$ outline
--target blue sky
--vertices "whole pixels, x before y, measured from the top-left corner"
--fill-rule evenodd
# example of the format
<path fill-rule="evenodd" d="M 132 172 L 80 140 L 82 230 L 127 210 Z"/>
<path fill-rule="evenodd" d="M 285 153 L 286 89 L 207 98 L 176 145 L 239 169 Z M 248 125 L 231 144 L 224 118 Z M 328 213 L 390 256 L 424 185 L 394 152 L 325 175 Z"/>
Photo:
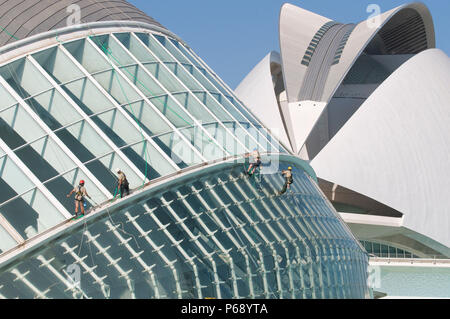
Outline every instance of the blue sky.
<path fill-rule="evenodd" d="M 398 0 L 294 0 L 290 1 L 280 0 L 168 0 L 160 1 L 138 0 L 127 0 L 158 21 L 189 44 L 202 58 L 233 90 L 248 73 L 268 52 L 274 50 L 279 52 L 278 21 L 280 9 L 283 3 L 288 2 L 340 22 L 349 23 L 367 19 L 370 14 L 365 11 L 369 4 L 378 4 L 383 12 L 410 1 Z M 434 20 L 437 39 L 437 47 L 443 50 L 450 56 L 450 0 L 423 0 L 430 10 Z"/>

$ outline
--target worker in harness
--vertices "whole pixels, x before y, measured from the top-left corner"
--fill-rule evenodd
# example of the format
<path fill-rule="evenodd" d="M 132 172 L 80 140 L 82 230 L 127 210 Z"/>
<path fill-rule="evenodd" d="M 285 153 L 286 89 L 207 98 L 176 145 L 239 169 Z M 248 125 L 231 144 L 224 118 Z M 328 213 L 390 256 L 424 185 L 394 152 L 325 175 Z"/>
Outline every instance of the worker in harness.
<path fill-rule="evenodd" d="M 285 183 L 281 191 L 277 193 L 279 194 L 277 195 L 281 195 L 285 193 L 287 189 L 289 189 L 291 184 L 293 183 L 292 168 L 293 167 L 288 167 L 288 169 L 287 170 L 283 170 L 281 173 L 285 178 Z"/>
<path fill-rule="evenodd" d="M 116 171 L 118 175 L 118 189 L 120 193 L 121 199 L 124 196 L 129 195 L 129 184 L 127 180 L 126 175 L 122 172 L 120 168 L 117 168 Z M 125 192 L 125 195 L 124 194 Z"/>
<path fill-rule="evenodd" d="M 246 173 L 250 176 L 252 176 L 257 168 L 259 168 L 261 164 L 261 159 L 259 151 L 255 148 L 254 147 L 253 152 L 245 154 L 245 158 L 251 157 L 250 164 L 248 168 Z"/>
<path fill-rule="evenodd" d="M 91 199 L 90 194 L 89 196 L 84 185 L 85 184 L 84 180 L 80 180 L 79 185 L 74 188 L 67 196 L 69 198 L 74 192 L 75 194 L 75 218 L 79 217 L 78 212 L 78 208 L 80 207 L 81 212 L 80 216 L 84 216 L 85 213 L 84 208 L 84 201 L 85 203 L 84 197 L 86 196 L 90 198 Z"/>

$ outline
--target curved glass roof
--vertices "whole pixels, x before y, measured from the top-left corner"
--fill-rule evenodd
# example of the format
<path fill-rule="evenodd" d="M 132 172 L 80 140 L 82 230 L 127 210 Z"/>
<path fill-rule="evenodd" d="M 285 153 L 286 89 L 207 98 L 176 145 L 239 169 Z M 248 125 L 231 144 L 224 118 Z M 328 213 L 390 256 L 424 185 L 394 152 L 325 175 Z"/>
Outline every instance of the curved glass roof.
<path fill-rule="evenodd" d="M 284 179 L 276 170 L 250 179 L 242 171 L 242 164 L 233 162 L 221 163 L 170 181 L 160 188 L 146 189 L 126 199 L 128 205 L 113 205 L 108 213 L 103 209 L 69 224 L 63 232 L 28 254 L 27 258 L 16 258 L 0 265 L 0 297 L 7 298 L 186 298 L 245 298 L 250 299 L 273 298 L 363 298 L 368 295 L 367 276 L 368 257 L 311 177 L 297 164 L 299 160 L 292 156 L 280 156 L 280 168 L 292 166 L 295 182 L 283 196 L 274 195 L 283 185 Z"/>
<path fill-rule="evenodd" d="M 113 32 L 95 35 L 92 31 L 87 35 L 48 47 L 0 66 L 0 91 L 2 98 L 0 102 L 0 181 L 1 185 L 0 210 L 2 228 L 19 243 L 43 231 L 72 216 L 73 201 L 65 197 L 81 178 L 85 180 L 87 189 L 92 198 L 88 207 L 116 196 L 117 182 L 114 169 L 120 168 L 125 172 L 132 188 L 140 187 L 150 180 L 167 175 L 197 164 L 246 153 L 254 149 L 271 153 L 285 152 L 279 144 L 259 123 L 232 93 L 191 50 L 176 40 L 159 33 L 139 32 Z"/>

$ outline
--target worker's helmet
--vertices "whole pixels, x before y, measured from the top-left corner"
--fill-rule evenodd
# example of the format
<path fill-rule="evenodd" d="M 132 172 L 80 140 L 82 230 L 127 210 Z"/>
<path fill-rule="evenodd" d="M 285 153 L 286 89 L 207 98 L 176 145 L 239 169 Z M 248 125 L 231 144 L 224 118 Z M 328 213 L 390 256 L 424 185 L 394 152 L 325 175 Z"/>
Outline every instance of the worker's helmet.
<path fill-rule="evenodd" d="M 85 183 L 85 181 L 84 180 L 80 180 L 79 184 L 82 185 L 86 184 Z"/>
<path fill-rule="evenodd" d="M 122 171 L 121 170 L 120 168 L 116 168 L 116 172 L 118 173 Z"/>
<path fill-rule="evenodd" d="M 292 170 L 292 167 L 288 167 L 288 170 Z"/>

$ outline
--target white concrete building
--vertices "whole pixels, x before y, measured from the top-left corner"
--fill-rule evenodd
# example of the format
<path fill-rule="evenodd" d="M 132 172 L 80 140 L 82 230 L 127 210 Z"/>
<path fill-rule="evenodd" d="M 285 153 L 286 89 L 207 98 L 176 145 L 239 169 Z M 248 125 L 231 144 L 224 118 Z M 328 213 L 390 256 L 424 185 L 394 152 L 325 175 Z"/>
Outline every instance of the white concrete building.
<path fill-rule="evenodd" d="M 339 23 L 287 3 L 281 9 L 279 26 L 281 55 L 272 51 L 257 65 L 235 90 L 238 96 L 283 143 L 286 147 L 310 163 L 317 174 L 320 186 L 358 238 L 363 241 L 368 252 L 381 257 L 450 258 L 450 160 L 450 58 L 435 46 L 435 34 L 431 14 L 423 3 L 412 3 L 395 8 L 372 19 L 355 24 Z M 447 292 L 450 298 L 450 287 Z"/>

